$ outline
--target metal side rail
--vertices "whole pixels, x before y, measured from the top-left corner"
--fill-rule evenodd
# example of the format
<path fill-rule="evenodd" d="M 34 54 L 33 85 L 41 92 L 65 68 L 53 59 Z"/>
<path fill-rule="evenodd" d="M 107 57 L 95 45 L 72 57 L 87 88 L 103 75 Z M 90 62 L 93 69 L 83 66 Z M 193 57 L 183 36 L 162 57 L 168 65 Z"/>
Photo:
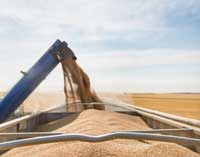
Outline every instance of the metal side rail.
<path fill-rule="evenodd" d="M 141 107 L 135 105 L 129 104 L 117 99 L 114 103 L 120 104 L 120 106 L 124 106 L 131 107 L 133 109 L 144 112 L 152 114 L 165 118 L 173 120 L 179 122 L 194 126 L 199 127 L 200 127 L 200 120 L 189 118 L 179 116 L 170 114 L 168 113 L 163 112 L 154 110 Z M 104 99 L 105 102 L 112 102 L 112 100 L 108 99 L 110 100 Z"/>
<path fill-rule="evenodd" d="M 57 135 L 66 134 L 62 132 L 18 132 L 14 133 L 12 132 L 8 132 L 6 133 L 0 133 L 0 138 L 8 137 L 19 138 L 23 139 L 25 138 L 29 138 L 45 136 Z M 172 132 L 190 132 L 193 130 L 191 129 L 186 129 L 182 128 L 184 129 L 160 129 L 144 130 L 129 130 L 113 131 L 113 133 L 118 132 L 125 132 L 146 133 L 153 133 L 164 134 Z"/>
<path fill-rule="evenodd" d="M 200 139 L 184 137 L 167 135 L 160 135 L 147 133 L 125 132 L 114 132 L 116 133 L 102 134 L 104 135 L 93 136 L 81 134 L 65 134 L 48 136 L 31 138 L 27 139 L 16 140 L 12 141 L 4 142 L 0 143 L 0 151 L 3 151 L 11 149 L 16 147 L 28 145 L 39 144 L 56 142 L 67 141 L 75 141 L 94 142 L 100 142 L 107 141 L 115 139 L 128 139 L 147 140 L 157 141 L 166 142 L 171 142 L 183 145 L 198 146 L 200 146 Z"/>
<path fill-rule="evenodd" d="M 20 132 L 12 133 L 14 132 L 11 132 L 7 133 L 0 133 L 0 138 L 5 138 L 3 137 L 9 138 L 7 137 L 11 138 L 9 137 L 18 138 L 31 138 L 36 137 L 43 136 L 58 135 L 63 134 L 65 133 L 57 132 Z"/>
<path fill-rule="evenodd" d="M 191 129 L 183 128 L 181 129 L 159 129 L 145 130 L 130 130 L 116 131 L 113 132 L 131 132 L 146 133 L 152 133 L 165 134 L 173 132 L 175 133 L 184 132 L 190 132 L 194 131 Z"/>

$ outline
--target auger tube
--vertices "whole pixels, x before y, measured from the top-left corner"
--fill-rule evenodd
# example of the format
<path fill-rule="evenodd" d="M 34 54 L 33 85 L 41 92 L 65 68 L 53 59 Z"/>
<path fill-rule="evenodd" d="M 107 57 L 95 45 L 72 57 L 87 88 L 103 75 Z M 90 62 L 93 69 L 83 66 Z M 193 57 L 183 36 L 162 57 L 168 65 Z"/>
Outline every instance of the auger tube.
<path fill-rule="evenodd" d="M 23 102 L 34 90 L 47 76 L 58 64 L 62 59 L 68 57 L 72 57 L 76 58 L 71 50 L 67 47 L 67 43 L 66 42 L 62 42 L 58 39 L 47 51 L 30 69 L 28 72 L 23 72 L 24 75 L 19 81 L 8 93 L 0 102 L 0 123 L 4 122 Z"/>

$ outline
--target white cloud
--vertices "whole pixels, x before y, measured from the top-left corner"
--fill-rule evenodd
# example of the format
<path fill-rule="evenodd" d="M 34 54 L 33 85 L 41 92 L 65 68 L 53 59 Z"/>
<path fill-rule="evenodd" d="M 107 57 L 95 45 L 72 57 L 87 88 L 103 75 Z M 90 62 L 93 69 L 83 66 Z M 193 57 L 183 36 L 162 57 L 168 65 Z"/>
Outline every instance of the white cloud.
<path fill-rule="evenodd" d="M 115 77 L 109 78 L 98 78 L 100 72 L 109 71 L 111 74 L 115 69 L 130 68 L 139 68 L 152 65 L 191 64 L 200 64 L 200 50 L 186 51 L 188 50 L 158 49 L 138 50 L 134 49 L 117 51 L 112 50 L 108 51 L 104 50 L 103 52 L 97 50 L 91 54 L 85 53 L 89 48 L 84 46 L 84 42 L 93 43 L 96 41 L 104 41 L 116 39 L 135 41 L 142 39 L 156 40 L 168 33 L 175 33 L 174 28 L 169 25 L 168 14 L 186 16 L 192 14 L 194 18 L 200 18 L 200 1 L 198 0 L 136 0 L 107 0 L 95 1 L 83 0 L 75 1 L 61 0 L 57 1 L 53 0 L 14 0 L 0 0 L 0 55 L 1 60 L 0 65 L 0 72 L 6 74 L 0 78 L 0 89 L 6 89 L 12 85 L 19 76 L 18 70 L 27 70 L 32 64 L 49 46 L 56 38 L 60 38 L 70 42 L 74 46 L 71 48 L 80 51 L 77 56 L 82 66 L 92 75 L 92 81 L 96 82 L 95 86 L 101 87 L 107 84 L 112 84 L 106 89 L 128 89 L 131 83 L 135 85 L 129 89 L 136 89 L 141 90 L 145 85 L 150 86 L 148 81 L 138 81 L 138 87 L 132 78 L 123 78 L 123 81 L 119 80 L 113 81 Z M 58 68 L 53 74 L 41 87 L 41 89 L 48 88 L 62 87 L 62 76 Z M 198 85 L 197 81 L 193 81 L 195 82 L 193 86 Z M 13 79 L 8 81 L 8 77 Z M 192 80 L 187 81 L 192 83 Z"/>
<path fill-rule="evenodd" d="M 20 19 L 30 30 L 30 38 L 37 38 L 49 40 L 59 36 L 79 41 L 83 40 L 100 40 L 118 38 L 129 39 L 148 38 L 146 37 L 156 38 L 163 34 L 174 29 L 167 26 L 167 22 L 165 16 L 172 10 L 174 14 L 178 13 L 180 14 L 189 13 L 198 13 L 200 6 L 199 0 L 193 0 L 189 1 L 185 0 L 178 0 L 174 1 L 170 0 L 143 0 L 139 1 L 135 0 L 113 0 L 91 1 L 86 0 L 70 1 L 61 0 L 57 2 L 50 0 L 45 1 L 41 0 L 34 1 L 20 0 L 13 1 L 7 0 L 1 0 L 0 12 L 0 16 L 9 16 L 13 18 Z"/>
<path fill-rule="evenodd" d="M 107 71 L 112 69 L 137 68 L 146 66 L 159 65 L 186 64 L 190 65 L 191 64 L 200 64 L 200 51 L 198 50 L 187 50 L 165 49 L 154 49 L 142 50 L 138 50 L 132 49 L 134 50 L 126 50 L 106 52 L 98 52 L 94 54 L 81 55 L 78 57 L 80 60 L 81 65 L 83 66 L 90 71 L 103 70 Z"/>
<path fill-rule="evenodd" d="M 199 92 L 200 83 L 199 80 L 194 80 L 196 79 L 190 80 L 179 80 L 167 80 L 169 79 L 161 80 L 148 80 L 144 79 L 139 80 L 137 79 L 131 78 L 124 80 L 123 81 L 120 77 L 116 78 L 116 77 L 103 82 L 105 81 L 97 81 L 93 83 L 93 85 L 98 91 L 109 92 L 117 92 L 121 93 L 126 92 L 136 92 L 134 93 L 141 92 L 153 92 L 157 93 L 174 92 Z"/>

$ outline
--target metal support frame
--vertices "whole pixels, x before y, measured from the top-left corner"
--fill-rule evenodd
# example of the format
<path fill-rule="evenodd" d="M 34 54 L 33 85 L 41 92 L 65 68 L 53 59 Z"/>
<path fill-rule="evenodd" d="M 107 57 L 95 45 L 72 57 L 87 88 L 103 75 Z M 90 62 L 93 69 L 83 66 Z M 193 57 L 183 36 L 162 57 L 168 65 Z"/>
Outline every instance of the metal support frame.
<path fill-rule="evenodd" d="M 8 138 L 12 137 L 13 138 L 27 138 L 43 136 L 57 135 L 64 134 L 63 132 L 9 132 L 5 133 L 0 133 L 0 138 L 6 137 Z M 191 129 L 154 129 L 152 130 L 122 130 L 114 131 L 113 133 L 119 132 L 123 132 L 138 133 L 152 133 L 167 134 L 173 132 L 173 133 L 182 132 L 190 132 L 193 130 Z"/>
<path fill-rule="evenodd" d="M 173 135 L 174 133 L 178 133 L 182 132 L 180 133 L 184 132 L 187 133 L 185 132 L 190 132 L 194 131 L 191 129 L 185 128 L 182 128 L 178 129 L 159 129 L 145 130 L 123 130 L 123 132 L 131 132 L 146 133 L 152 133 L 167 134 L 172 134 Z M 113 131 L 116 132 L 120 132 L 118 131 Z"/>
<path fill-rule="evenodd" d="M 124 132 L 114 132 L 116 133 L 112 133 L 95 136 L 91 136 L 82 134 L 65 134 L 48 136 L 31 138 L 18 140 L 11 141 L 5 142 L 0 143 L 0 149 L 1 151 L 8 150 L 12 148 L 26 145 L 35 144 L 50 143 L 54 142 L 69 141 L 76 141 L 95 142 L 101 142 L 116 139 L 129 139 L 148 140 L 158 141 L 167 142 L 171 142 L 184 145 L 193 146 L 200 146 L 200 139 L 184 137 L 167 135 L 157 135 L 148 133 Z"/>

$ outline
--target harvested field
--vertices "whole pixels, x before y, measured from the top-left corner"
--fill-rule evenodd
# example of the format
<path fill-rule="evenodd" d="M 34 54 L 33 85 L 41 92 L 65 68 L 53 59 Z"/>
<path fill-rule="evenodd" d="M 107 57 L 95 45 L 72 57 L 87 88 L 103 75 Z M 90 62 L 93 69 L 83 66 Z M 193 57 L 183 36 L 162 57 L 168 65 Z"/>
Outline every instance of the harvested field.
<path fill-rule="evenodd" d="M 123 101 L 131 104 L 132 103 L 135 105 L 165 112 L 173 114 L 190 118 L 199 119 L 200 119 L 200 94 L 127 94 L 105 93 L 100 93 L 99 95 L 104 98 L 119 99 Z M 63 92 L 48 92 L 44 93 L 34 93 L 30 95 L 27 100 L 23 103 L 25 113 L 26 112 L 34 112 L 43 110 L 57 105 L 64 104 L 65 102 L 65 96 Z"/>
<path fill-rule="evenodd" d="M 200 94 L 125 94 L 123 95 L 119 95 L 118 97 L 122 100 L 126 102 L 131 104 L 132 103 L 135 105 L 160 111 L 169 113 L 181 116 L 187 117 L 189 118 L 200 119 Z"/>
<path fill-rule="evenodd" d="M 4 92 L 0 92 L 0 98 L 4 96 L 6 94 Z"/>
<path fill-rule="evenodd" d="M 52 92 L 40 93 L 34 92 L 25 100 L 23 104 L 24 110 L 26 112 L 35 112 L 43 110 L 57 105 L 65 104 L 65 96 L 63 92 Z"/>
<path fill-rule="evenodd" d="M 121 157 L 121 156 L 128 157 L 132 156 L 137 157 L 147 157 L 145 156 L 154 157 L 196 157 L 200 155 L 193 152 L 186 148 L 176 144 L 168 143 L 157 142 L 137 140 L 112 140 L 110 141 L 97 143 L 81 142 L 77 141 L 69 142 L 60 142 L 48 144 L 44 144 L 28 146 L 13 149 L 2 155 L 2 157 L 10 157 L 8 156 L 17 157 L 27 157 L 31 156 L 38 157 L 40 156 L 57 157 L 65 156 L 76 157 L 110 156 Z M 79 114 L 76 119 L 67 125 L 66 124 L 67 119 L 62 119 L 57 121 L 54 125 L 63 123 L 63 126 L 53 131 L 61 132 L 72 133 L 82 133 L 86 134 L 95 135 L 106 133 L 113 131 L 122 130 L 144 130 L 149 128 L 140 117 L 126 115 L 108 111 L 102 111 L 92 109 L 86 110 Z M 43 125 L 42 128 L 38 128 L 38 130 L 47 130 L 51 128 L 48 126 L 53 124 Z"/>

